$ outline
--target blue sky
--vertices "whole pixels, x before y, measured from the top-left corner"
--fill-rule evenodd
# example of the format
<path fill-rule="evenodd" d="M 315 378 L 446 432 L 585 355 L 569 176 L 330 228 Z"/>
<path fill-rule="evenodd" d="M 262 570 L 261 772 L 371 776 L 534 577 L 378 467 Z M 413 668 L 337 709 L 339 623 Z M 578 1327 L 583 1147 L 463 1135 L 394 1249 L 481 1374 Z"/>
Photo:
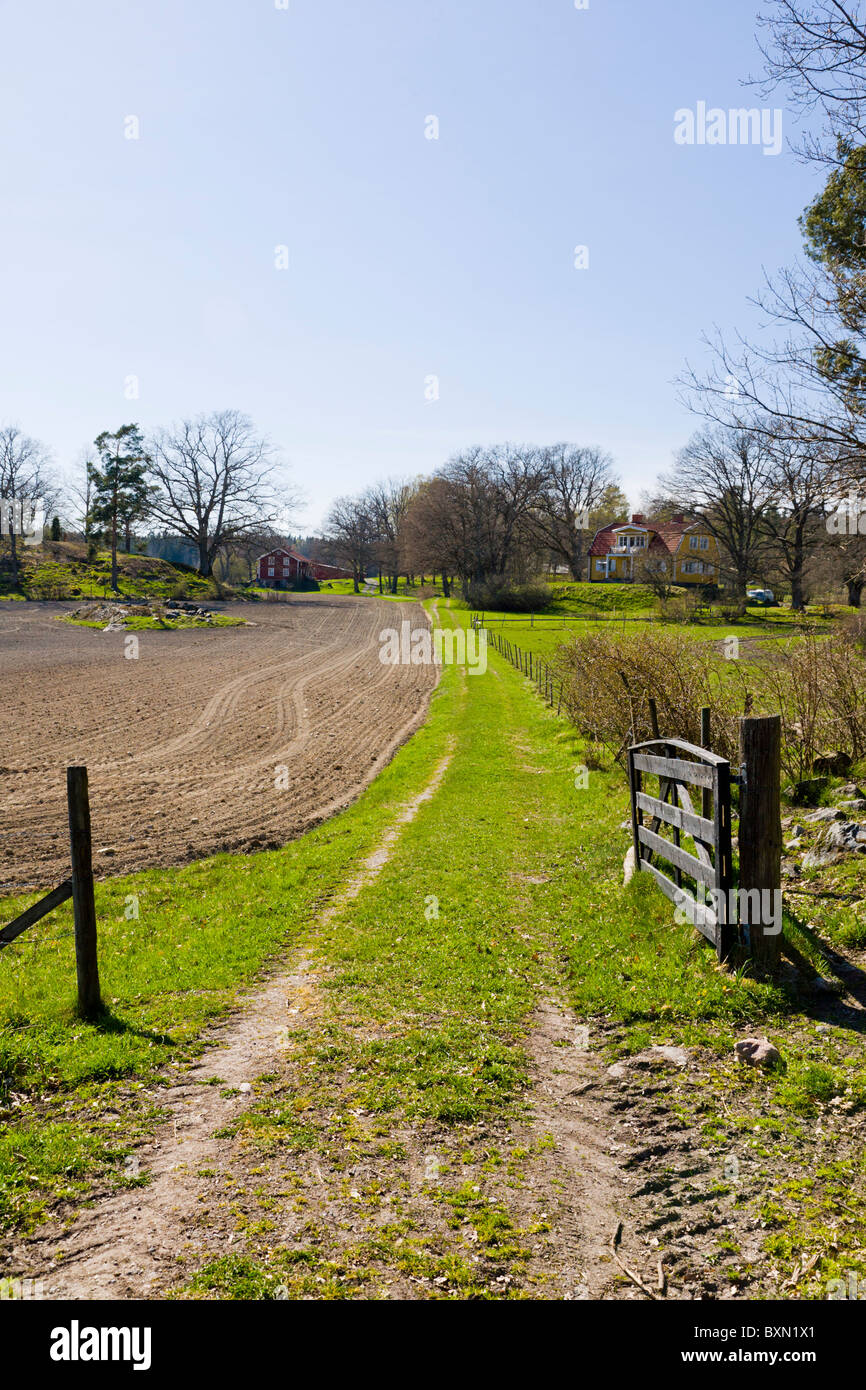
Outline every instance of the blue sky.
<path fill-rule="evenodd" d="M 597 442 L 612 452 L 634 500 L 694 428 L 672 385 L 686 359 L 701 362 L 701 330 L 756 326 L 746 298 L 800 247 L 796 218 L 817 189 L 817 175 L 788 151 L 771 158 L 754 146 L 677 146 L 673 113 L 702 101 L 724 108 L 762 103 L 739 83 L 761 64 L 754 37 L 757 0 L 594 0 L 582 11 L 570 0 L 300 0 L 144 0 L 0 1 L 4 78 L 0 90 L 0 149 L 5 197 L 0 225 L 0 416 L 46 441 L 63 469 L 98 432 L 135 418 L 146 428 L 229 405 L 245 411 L 279 444 L 308 500 L 297 525 L 315 529 L 332 498 L 381 477 L 426 474 L 462 445 L 508 440 Z M 589 270 L 574 269 L 574 246 L 589 246 Z M 439 400 L 425 400 L 425 380 L 438 377 Z M 288 246 L 289 269 L 275 267 L 275 247 Z M 139 139 L 125 139 L 126 117 L 138 117 Z M 439 140 L 424 138 L 429 115 L 439 119 Z M 138 377 L 138 400 L 123 395 L 130 375 Z"/>

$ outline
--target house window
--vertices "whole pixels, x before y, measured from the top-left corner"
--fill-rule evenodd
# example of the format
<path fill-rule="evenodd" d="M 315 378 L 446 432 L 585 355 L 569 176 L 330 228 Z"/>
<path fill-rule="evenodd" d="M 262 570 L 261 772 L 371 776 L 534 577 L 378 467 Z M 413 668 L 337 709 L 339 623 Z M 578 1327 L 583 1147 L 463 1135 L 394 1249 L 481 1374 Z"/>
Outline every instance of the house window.
<path fill-rule="evenodd" d="M 692 536 L 690 539 L 690 548 L 694 550 L 707 550 L 709 545 L 709 538 L 706 536 Z"/>
<path fill-rule="evenodd" d="M 268 571 L 269 577 L 274 577 L 275 570 L 273 565 L 269 565 Z"/>
<path fill-rule="evenodd" d="M 604 559 L 596 559 L 596 572 L 604 572 L 606 568 L 606 563 Z"/>

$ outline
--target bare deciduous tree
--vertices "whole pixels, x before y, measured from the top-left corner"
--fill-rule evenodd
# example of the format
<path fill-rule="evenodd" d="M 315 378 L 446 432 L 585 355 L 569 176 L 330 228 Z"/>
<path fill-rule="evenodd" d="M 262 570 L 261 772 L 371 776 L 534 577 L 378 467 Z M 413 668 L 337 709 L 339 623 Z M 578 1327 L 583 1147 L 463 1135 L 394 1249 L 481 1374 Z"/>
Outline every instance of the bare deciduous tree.
<path fill-rule="evenodd" d="M 701 521 L 716 540 L 720 548 L 722 576 L 731 584 L 739 601 L 744 602 L 747 585 L 758 571 L 766 553 L 767 541 L 766 516 L 772 500 L 771 456 L 767 438 L 760 433 L 740 427 L 735 422 L 730 426 L 707 427 L 695 434 L 678 456 L 676 469 L 661 478 L 662 487 L 684 512 Z"/>
<path fill-rule="evenodd" d="M 792 106 L 802 114 L 821 113 L 824 126 L 808 134 L 800 152 L 807 158 L 833 163 L 839 136 L 859 145 L 866 143 L 866 18 L 859 0 L 782 0 L 766 0 L 773 7 L 758 16 L 758 23 L 766 37 L 759 44 L 765 60 L 765 76 L 756 83 L 768 92 L 780 86 L 787 89 Z"/>
<path fill-rule="evenodd" d="M 560 443 L 538 450 L 538 464 L 542 473 L 542 484 L 539 499 L 532 512 L 531 523 L 536 536 L 549 552 L 567 565 L 572 579 L 576 581 L 583 580 L 587 539 L 591 539 L 590 518 L 609 488 L 615 482 L 612 459 L 599 448 Z"/>
<path fill-rule="evenodd" d="M 51 462 L 48 450 L 38 441 L 22 432 L 17 426 L 8 425 L 0 429 L 0 499 L 7 503 L 17 503 L 31 506 L 38 503 L 50 510 L 58 491 L 51 473 Z M 10 510 L 8 536 L 10 548 L 12 583 L 18 585 L 20 564 L 15 514 Z"/>
<path fill-rule="evenodd" d="M 352 571 L 354 593 L 360 592 L 360 585 L 375 557 L 374 541 L 375 530 L 366 497 L 342 497 L 335 500 L 325 523 L 326 535 L 343 565 Z"/>
<path fill-rule="evenodd" d="M 297 495 L 278 479 L 278 461 L 272 444 L 257 432 L 250 418 L 236 410 L 225 410 L 182 422 L 179 426 L 157 434 L 150 443 L 152 477 L 159 488 L 153 504 L 154 515 L 171 530 L 191 541 L 197 547 L 200 573 L 211 575 L 214 559 L 221 547 L 247 534 L 281 524 L 284 530 L 287 514 L 297 502 Z"/>
<path fill-rule="evenodd" d="M 373 545 L 381 583 L 382 576 L 386 575 L 391 594 L 397 594 L 402 548 L 402 532 L 412 495 L 412 486 L 404 481 L 390 480 L 373 485 L 364 493 L 363 504 L 370 523 Z"/>

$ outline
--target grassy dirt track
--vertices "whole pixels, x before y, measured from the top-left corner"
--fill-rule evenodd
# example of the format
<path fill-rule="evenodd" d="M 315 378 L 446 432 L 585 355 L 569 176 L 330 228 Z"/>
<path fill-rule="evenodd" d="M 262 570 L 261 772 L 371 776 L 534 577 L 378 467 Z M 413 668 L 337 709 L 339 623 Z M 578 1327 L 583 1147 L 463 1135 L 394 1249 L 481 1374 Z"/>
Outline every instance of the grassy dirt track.
<path fill-rule="evenodd" d="M 70 1025 L 72 980 L 68 946 L 50 936 L 0 977 L 7 1132 L 0 1149 L 0 1213 L 7 1229 L 2 1274 L 44 1278 L 49 1295 L 70 1297 L 503 1299 L 822 1297 L 825 1280 L 842 1269 L 863 1270 L 864 1213 L 862 1010 L 856 983 L 843 999 L 797 1000 L 781 989 L 718 971 L 711 953 L 645 882 L 622 889 L 626 791 L 615 773 L 580 774 L 581 749 L 508 664 L 492 654 L 486 675 L 445 669 L 428 720 L 354 806 L 278 852 L 213 860 L 100 885 L 105 990 L 112 1008 L 103 1026 Z M 738 1069 L 730 1055 L 734 1038 L 765 1029 L 782 1049 L 788 1068 L 771 1076 Z M 138 921 L 123 918 L 130 895 L 141 905 Z"/>

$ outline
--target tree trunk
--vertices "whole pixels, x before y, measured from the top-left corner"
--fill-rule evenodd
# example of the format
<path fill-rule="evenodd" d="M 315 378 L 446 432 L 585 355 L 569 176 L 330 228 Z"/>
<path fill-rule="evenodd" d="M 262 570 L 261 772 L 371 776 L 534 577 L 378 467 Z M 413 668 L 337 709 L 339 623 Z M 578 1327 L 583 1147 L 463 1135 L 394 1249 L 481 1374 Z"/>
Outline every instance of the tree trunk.
<path fill-rule="evenodd" d="M 861 597 L 865 581 L 860 578 L 855 578 L 846 580 L 846 585 L 848 593 L 848 605 L 858 610 L 861 605 Z"/>
<path fill-rule="evenodd" d="M 443 573 L 442 579 L 443 597 L 449 598 L 451 593 L 450 582 L 449 578 Z"/>
<path fill-rule="evenodd" d="M 115 594 L 118 590 L 117 536 L 117 516 L 115 511 L 112 521 L 111 544 L 111 587 Z"/>
<path fill-rule="evenodd" d="M 199 572 L 203 577 L 210 577 L 212 570 L 212 564 L 206 538 L 200 538 L 198 543 L 199 555 L 199 562 L 198 566 Z"/>
<path fill-rule="evenodd" d="M 17 547 L 17 539 L 14 527 L 14 515 L 10 527 L 10 540 L 11 554 L 12 576 L 13 587 L 17 587 L 19 579 L 19 563 Z"/>
<path fill-rule="evenodd" d="M 794 537 L 793 548 L 793 562 L 791 568 L 792 600 L 792 611 L 804 612 L 806 604 L 804 586 L 805 552 L 805 531 L 803 523 L 797 525 Z"/>

